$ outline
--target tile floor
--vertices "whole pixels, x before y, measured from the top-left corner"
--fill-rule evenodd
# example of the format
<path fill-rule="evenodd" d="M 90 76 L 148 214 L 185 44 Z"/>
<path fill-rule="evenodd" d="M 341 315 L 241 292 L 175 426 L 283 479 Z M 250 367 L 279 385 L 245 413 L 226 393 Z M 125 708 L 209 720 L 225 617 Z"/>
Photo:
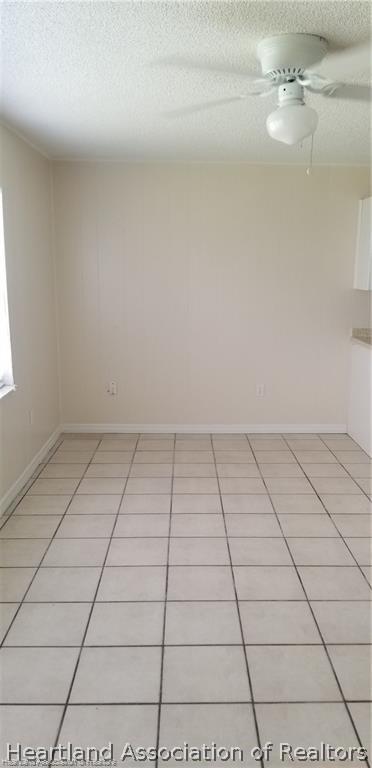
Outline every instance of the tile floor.
<path fill-rule="evenodd" d="M 4 520 L 0 533 L 1 566 L 1 742 L 14 741 L 29 745 L 51 745 L 71 741 L 76 745 L 115 743 L 116 756 L 125 742 L 146 746 L 212 743 L 245 749 L 245 763 L 253 765 L 250 748 L 268 741 L 317 746 L 322 740 L 337 746 L 371 746 L 371 685 L 371 461 L 347 435 L 118 435 L 62 436 Z M 275 748 L 269 764 L 280 765 Z"/>

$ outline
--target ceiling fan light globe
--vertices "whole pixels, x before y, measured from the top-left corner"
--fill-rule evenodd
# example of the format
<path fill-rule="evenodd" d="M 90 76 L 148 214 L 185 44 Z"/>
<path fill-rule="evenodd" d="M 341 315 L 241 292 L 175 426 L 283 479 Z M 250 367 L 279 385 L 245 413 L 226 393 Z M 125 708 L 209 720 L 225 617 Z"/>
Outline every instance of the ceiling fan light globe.
<path fill-rule="evenodd" d="M 315 132 L 318 122 L 318 116 L 315 110 L 303 104 L 294 104 L 280 107 L 268 116 L 266 122 L 267 131 L 270 137 L 285 144 L 292 145 L 296 144 Z"/>

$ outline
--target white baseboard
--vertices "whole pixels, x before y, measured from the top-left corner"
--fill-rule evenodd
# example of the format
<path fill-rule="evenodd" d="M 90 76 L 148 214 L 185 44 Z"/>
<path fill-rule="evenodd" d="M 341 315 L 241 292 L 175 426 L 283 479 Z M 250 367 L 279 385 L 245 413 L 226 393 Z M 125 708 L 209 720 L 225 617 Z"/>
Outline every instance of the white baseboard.
<path fill-rule="evenodd" d="M 37 467 L 57 440 L 61 433 L 61 429 L 59 426 L 51 435 L 17 479 L 3 496 L 0 500 L 0 516 L 3 515 L 6 510 L 23 487 L 32 476 Z"/>
<path fill-rule="evenodd" d="M 157 433 L 198 433 L 202 434 L 211 433 L 227 434 L 232 433 L 255 433 L 259 434 L 272 433 L 346 433 L 346 424 L 133 424 L 101 423 L 93 424 L 66 423 L 61 426 L 61 431 L 68 433 Z"/>

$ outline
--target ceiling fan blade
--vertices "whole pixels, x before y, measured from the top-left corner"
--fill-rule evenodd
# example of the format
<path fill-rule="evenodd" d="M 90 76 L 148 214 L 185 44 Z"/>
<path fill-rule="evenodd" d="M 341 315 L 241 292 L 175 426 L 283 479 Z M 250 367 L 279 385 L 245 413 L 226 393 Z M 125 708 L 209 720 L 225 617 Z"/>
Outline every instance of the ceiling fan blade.
<path fill-rule="evenodd" d="M 167 66 L 182 69 L 219 73 L 229 75 L 241 76 L 245 78 L 256 79 L 261 73 L 255 72 L 244 66 L 236 65 L 226 61 L 195 59 L 177 55 L 157 59 L 153 64 L 160 66 Z"/>
<path fill-rule="evenodd" d="M 249 97 L 243 95 L 239 95 L 237 96 L 228 97 L 221 99 L 213 100 L 183 107 L 163 113 L 165 117 L 172 118 L 177 118 L 200 112 L 242 100 Z"/>
<path fill-rule="evenodd" d="M 326 88 L 319 92 L 323 95 L 332 98 L 362 101 L 371 101 L 372 97 L 372 87 L 368 85 L 358 84 L 334 83 L 332 91 Z M 313 90 L 310 87 L 309 90 Z"/>

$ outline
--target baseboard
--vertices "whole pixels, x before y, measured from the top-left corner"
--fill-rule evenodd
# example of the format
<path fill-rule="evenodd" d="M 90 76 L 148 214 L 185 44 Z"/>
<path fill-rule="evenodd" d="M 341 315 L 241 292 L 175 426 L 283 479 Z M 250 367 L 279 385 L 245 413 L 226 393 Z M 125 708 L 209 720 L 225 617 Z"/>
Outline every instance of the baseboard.
<path fill-rule="evenodd" d="M 272 433 L 346 433 L 346 424 L 120 424 L 100 423 L 96 424 L 66 423 L 61 426 L 61 431 L 68 433 L 160 433 L 198 433 L 202 434 L 211 433 L 227 434 L 232 433 L 255 433 L 259 434 Z"/>
<path fill-rule="evenodd" d="M 26 483 L 32 476 L 37 467 L 57 440 L 61 433 L 61 429 L 59 426 L 43 445 L 15 482 L 12 485 L 0 500 L 0 516 L 3 515 L 6 510 Z"/>

